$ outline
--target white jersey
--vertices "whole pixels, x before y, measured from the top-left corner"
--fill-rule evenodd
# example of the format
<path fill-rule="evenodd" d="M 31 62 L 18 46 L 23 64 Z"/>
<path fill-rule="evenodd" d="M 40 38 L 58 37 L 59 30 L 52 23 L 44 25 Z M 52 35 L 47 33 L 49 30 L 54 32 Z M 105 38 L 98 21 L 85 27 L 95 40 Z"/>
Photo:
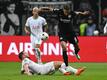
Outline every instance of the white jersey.
<path fill-rule="evenodd" d="M 25 26 L 30 27 L 31 33 L 31 37 L 30 38 L 32 45 L 32 46 L 34 49 L 36 44 L 41 44 L 42 42 L 41 38 L 41 34 L 43 31 L 43 26 L 47 24 L 45 19 L 42 17 L 38 16 L 38 18 L 36 19 L 33 18 L 33 16 L 31 17 L 29 17 L 26 22 Z"/>
<path fill-rule="evenodd" d="M 23 66 L 26 64 L 28 64 L 28 66 L 31 72 L 32 71 L 33 73 L 40 74 L 47 74 L 51 72 L 55 71 L 54 64 L 54 62 L 50 62 L 45 64 L 38 64 L 28 58 L 25 58 L 22 62 L 22 66 L 21 70 L 23 70 Z"/>
<path fill-rule="evenodd" d="M 28 18 L 26 22 L 25 26 L 30 27 L 31 33 L 34 37 L 35 36 L 39 37 L 39 36 L 43 31 L 43 26 L 47 24 L 47 23 L 45 19 L 46 18 L 44 18 L 40 16 L 39 15 L 37 19 L 32 18 L 34 17 L 32 16 Z"/>

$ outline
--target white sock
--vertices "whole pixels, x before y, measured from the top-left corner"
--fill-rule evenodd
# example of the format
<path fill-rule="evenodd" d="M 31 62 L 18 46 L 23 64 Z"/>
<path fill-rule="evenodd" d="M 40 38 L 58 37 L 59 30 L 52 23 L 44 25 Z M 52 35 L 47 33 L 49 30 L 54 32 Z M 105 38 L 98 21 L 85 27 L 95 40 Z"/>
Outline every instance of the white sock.
<path fill-rule="evenodd" d="M 59 71 L 63 73 L 63 74 L 67 72 L 65 69 L 66 69 L 66 67 L 65 63 L 62 63 L 60 69 L 59 67 Z"/>
<path fill-rule="evenodd" d="M 38 64 L 42 64 L 42 63 L 41 59 L 38 59 Z"/>
<path fill-rule="evenodd" d="M 78 72 L 76 71 L 78 70 L 70 66 L 68 66 L 67 68 L 66 66 L 66 71 L 67 69 L 71 72 L 74 73 Z"/>
<path fill-rule="evenodd" d="M 39 48 L 35 48 L 34 51 L 35 49 L 35 53 L 34 53 L 38 61 L 38 63 L 42 63 L 41 58 L 41 52 Z"/>
<path fill-rule="evenodd" d="M 65 69 L 61 68 L 59 68 L 59 71 L 64 74 L 65 73 L 67 72 Z"/>
<path fill-rule="evenodd" d="M 77 71 L 78 70 L 70 66 L 68 66 L 67 68 L 66 66 L 66 69 L 69 68 L 67 69 L 73 73 L 76 73 Z"/>
<path fill-rule="evenodd" d="M 61 66 L 61 68 L 66 69 L 66 67 L 65 63 L 62 63 Z"/>

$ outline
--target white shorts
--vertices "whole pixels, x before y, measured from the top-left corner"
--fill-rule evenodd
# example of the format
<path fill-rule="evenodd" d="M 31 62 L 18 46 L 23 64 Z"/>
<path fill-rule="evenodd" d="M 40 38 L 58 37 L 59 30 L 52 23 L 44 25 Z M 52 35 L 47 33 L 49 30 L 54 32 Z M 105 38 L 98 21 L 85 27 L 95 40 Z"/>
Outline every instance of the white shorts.
<path fill-rule="evenodd" d="M 41 44 L 42 42 L 41 37 L 39 37 L 31 35 L 30 38 L 32 46 L 33 50 L 34 49 L 36 44 Z"/>
<path fill-rule="evenodd" d="M 54 62 L 49 62 L 43 65 L 41 65 L 42 67 L 40 73 L 41 74 L 48 74 L 55 71 Z"/>

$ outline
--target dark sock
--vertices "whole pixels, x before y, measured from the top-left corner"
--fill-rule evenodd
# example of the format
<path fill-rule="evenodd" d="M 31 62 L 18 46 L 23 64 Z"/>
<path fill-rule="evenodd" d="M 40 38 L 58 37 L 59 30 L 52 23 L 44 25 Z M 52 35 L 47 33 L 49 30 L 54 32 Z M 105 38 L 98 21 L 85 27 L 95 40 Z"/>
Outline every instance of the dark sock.
<path fill-rule="evenodd" d="M 75 54 L 79 54 L 78 53 L 80 49 L 78 45 L 79 44 L 76 44 L 74 45 L 75 49 Z"/>
<path fill-rule="evenodd" d="M 66 66 L 68 66 L 68 58 L 67 51 L 63 51 L 63 59 Z"/>

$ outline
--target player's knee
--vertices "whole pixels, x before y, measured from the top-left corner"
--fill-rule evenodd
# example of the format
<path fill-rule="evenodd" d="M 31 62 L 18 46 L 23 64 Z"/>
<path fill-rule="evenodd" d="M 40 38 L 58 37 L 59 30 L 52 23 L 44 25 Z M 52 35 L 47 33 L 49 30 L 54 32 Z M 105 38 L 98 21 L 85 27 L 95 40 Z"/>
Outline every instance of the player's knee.
<path fill-rule="evenodd" d="M 61 44 L 63 51 L 66 51 L 67 49 L 66 43 L 64 42 L 61 43 Z"/>
<path fill-rule="evenodd" d="M 63 51 L 66 51 L 67 49 L 67 47 L 66 46 L 62 46 Z"/>

